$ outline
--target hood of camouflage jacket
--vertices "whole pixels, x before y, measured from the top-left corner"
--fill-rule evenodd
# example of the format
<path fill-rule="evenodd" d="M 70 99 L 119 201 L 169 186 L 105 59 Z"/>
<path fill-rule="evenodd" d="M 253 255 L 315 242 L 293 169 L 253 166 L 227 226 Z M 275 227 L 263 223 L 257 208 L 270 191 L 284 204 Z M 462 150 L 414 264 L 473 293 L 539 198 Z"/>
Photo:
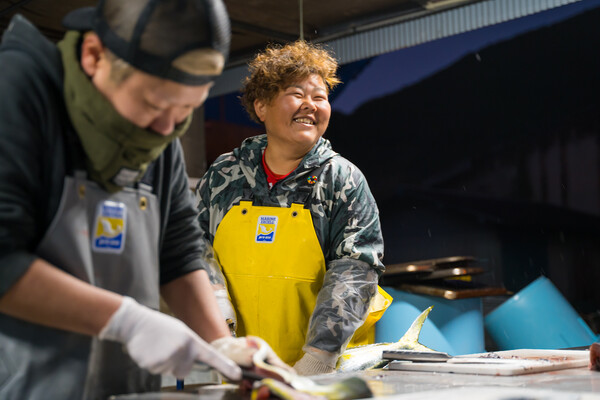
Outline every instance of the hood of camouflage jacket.
<path fill-rule="evenodd" d="M 268 190 L 265 173 L 262 167 L 262 154 L 267 145 L 267 136 L 263 134 L 245 139 L 240 146 L 233 151 L 234 156 L 240 160 L 240 167 L 250 186 L 255 191 L 262 188 L 264 182 L 264 190 Z M 320 138 L 310 151 L 306 154 L 296 169 L 279 183 L 287 190 L 294 190 L 297 186 L 299 180 L 304 179 L 309 176 L 309 173 L 338 154 L 332 150 L 331 144 L 328 139 Z"/>

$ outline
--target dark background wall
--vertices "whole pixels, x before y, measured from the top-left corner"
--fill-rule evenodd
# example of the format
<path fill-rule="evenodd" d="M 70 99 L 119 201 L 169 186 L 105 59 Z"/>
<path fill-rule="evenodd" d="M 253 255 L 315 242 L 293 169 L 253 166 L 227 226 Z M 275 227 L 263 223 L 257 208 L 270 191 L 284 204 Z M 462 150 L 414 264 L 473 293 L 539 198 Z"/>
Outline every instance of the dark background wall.
<path fill-rule="evenodd" d="M 600 206 L 599 107 L 600 93 L 600 10 L 595 9 L 556 24 L 527 33 L 468 55 L 447 68 L 403 90 L 365 103 L 351 114 L 334 113 L 327 134 L 335 149 L 357 164 L 366 175 L 379 203 L 386 247 L 386 262 L 391 263 L 455 255 L 475 255 L 490 272 L 487 280 L 517 291 L 542 274 L 549 277 L 576 307 L 585 312 L 597 310 L 600 303 L 598 287 L 600 280 L 599 224 Z"/>

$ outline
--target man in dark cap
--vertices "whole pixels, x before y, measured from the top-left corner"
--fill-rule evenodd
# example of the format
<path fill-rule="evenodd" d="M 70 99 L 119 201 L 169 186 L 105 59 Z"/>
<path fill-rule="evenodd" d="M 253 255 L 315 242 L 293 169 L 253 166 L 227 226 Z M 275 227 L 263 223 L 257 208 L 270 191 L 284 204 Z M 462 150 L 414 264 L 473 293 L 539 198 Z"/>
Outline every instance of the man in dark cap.
<path fill-rule="evenodd" d="M 204 102 L 214 79 L 221 73 L 227 55 L 230 37 L 228 16 L 221 0 L 101 0 L 96 7 L 77 10 L 63 20 L 69 31 L 56 47 L 22 16 L 14 17 L 0 44 L 0 304 L 0 399 L 104 399 L 113 394 L 160 390 L 160 373 L 184 378 L 197 360 L 210 365 L 232 380 L 241 379 L 240 365 L 249 367 L 260 338 L 232 338 L 217 305 L 205 268 L 210 258 L 210 247 L 203 238 L 188 185 L 179 138 L 187 129 L 193 110 Z M 179 319 L 158 312 L 160 294 Z M 281 362 L 271 353 L 271 362 Z"/>

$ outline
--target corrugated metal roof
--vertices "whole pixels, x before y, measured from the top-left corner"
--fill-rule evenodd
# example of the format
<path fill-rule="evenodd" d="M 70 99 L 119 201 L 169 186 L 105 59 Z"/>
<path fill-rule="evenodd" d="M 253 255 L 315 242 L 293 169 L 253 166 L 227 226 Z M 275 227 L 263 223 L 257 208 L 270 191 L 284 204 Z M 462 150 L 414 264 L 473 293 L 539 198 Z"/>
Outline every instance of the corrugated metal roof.
<path fill-rule="evenodd" d="M 333 50 L 340 64 L 344 64 L 439 39 L 511 20 L 569 4 L 578 2 L 583 0 L 486 0 L 416 17 L 408 15 L 401 19 L 397 17 L 393 20 L 379 21 L 375 24 L 352 28 L 352 32 L 348 32 L 346 36 L 323 41 L 323 43 Z M 211 97 L 237 91 L 241 87 L 241 83 L 247 74 L 247 67 L 243 65 L 226 70 L 211 91 Z"/>
<path fill-rule="evenodd" d="M 367 58 L 449 36 L 504 22 L 568 4 L 577 2 L 582 0 L 490 0 L 474 3 L 418 18 L 376 28 L 327 42 L 328 46 L 334 51 L 340 63 L 343 64 Z"/>

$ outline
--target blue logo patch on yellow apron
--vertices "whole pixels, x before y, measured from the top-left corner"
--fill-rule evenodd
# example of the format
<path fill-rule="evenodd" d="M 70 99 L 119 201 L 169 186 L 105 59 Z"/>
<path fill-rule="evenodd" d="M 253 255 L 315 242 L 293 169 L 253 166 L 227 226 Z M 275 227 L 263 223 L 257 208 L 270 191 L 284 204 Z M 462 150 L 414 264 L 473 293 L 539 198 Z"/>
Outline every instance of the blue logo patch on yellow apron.
<path fill-rule="evenodd" d="M 256 235 L 256 242 L 263 243 L 273 243 L 277 226 L 278 216 L 259 216 L 258 219 Z"/>
<path fill-rule="evenodd" d="M 105 201 L 98 205 L 95 221 L 95 226 L 92 243 L 93 250 L 98 252 L 119 253 L 123 252 L 125 241 L 126 219 L 126 207 L 124 203 L 111 201 Z"/>

